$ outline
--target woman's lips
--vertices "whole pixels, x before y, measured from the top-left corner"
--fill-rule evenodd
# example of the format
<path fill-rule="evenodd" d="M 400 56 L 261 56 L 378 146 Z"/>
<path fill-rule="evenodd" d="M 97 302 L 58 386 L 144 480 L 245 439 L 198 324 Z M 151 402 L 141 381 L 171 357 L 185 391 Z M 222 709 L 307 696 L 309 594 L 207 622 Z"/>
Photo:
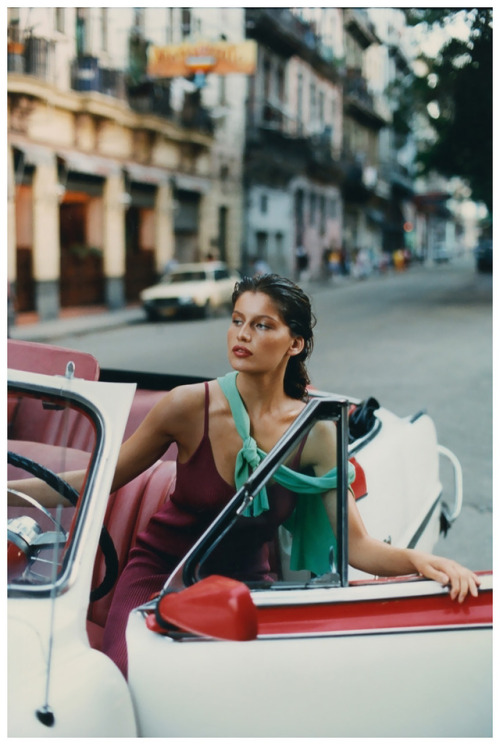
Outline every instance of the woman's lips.
<path fill-rule="evenodd" d="M 234 346 L 232 350 L 233 354 L 238 357 L 242 358 L 251 356 L 252 354 L 247 348 L 240 346 Z"/>

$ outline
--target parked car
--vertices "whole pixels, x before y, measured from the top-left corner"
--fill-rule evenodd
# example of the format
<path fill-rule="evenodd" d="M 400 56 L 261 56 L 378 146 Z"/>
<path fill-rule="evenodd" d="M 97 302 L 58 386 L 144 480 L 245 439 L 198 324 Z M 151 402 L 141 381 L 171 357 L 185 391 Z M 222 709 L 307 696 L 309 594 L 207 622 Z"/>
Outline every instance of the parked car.
<path fill-rule="evenodd" d="M 413 576 L 380 580 L 351 569 L 348 562 L 347 519 L 347 461 L 357 468 L 353 489 L 369 533 L 397 545 L 432 549 L 441 530 L 448 529 L 460 513 L 462 497 L 461 467 L 454 454 L 438 443 L 434 423 L 425 412 L 402 418 L 370 399 L 366 401 L 316 391 L 300 416 L 182 560 L 159 595 L 130 614 L 127 631 L 128 681 L 99 647 L 115 584 L 136 534 L 174 489 L 176 468 L 171 447 L 150 469 L 110 496 L 109 492 L 119 448 L 166 389 L 201 378 L 100 369 L 92 355 L 48 345 L 8 340 L 8 480 L 34 473 L 67 497 L 72 506 L 48 510 L 26 495 L 22 506 L 8 506 L 7 542 L 8 594 L 8 736 L 13 737 L 480 737 L 492 736 L 492 572 L 484 572 L 478 598 L 469 597 L 459 605 L 439 583 Z M 289 570 L 289 536 L 282 528 L 273 545 L 275 581 L 257 584 L 239 582 L 223 576 L 203 576 L 203 562 L 225 533 L 234 528 L 239 514 L 316 421 L 333 418 L 338 427 L 338 553 L 331 558 L 331 572 L 317 577 Z M 74 492 L 56 473 L 83 467 L 88 472 L 80 493 Z M 456 475 L 450 494 L 444 495 L 439 473 L 443 457 Z"/>
<path fill-rule="evenodd" d="M 142 291 L 140 297 L 145 311 L 150 321 L 184 315 L 194 315 L 209 316 L 218 310 L 230 307 L 232 294 L 235 283 L 239 277 L 238 273 L 229 269 L 225 263 L 216 261 L 211 262 L 180 264 L 164 276 L 159 283 Z"/>
<path fill-rule="evenodd" d="M 490 239 L 484 239 L 479 242 L 474 251 L 477 271 L 482 272 L 492 272 L 492 245 L 493 241 Z"/>

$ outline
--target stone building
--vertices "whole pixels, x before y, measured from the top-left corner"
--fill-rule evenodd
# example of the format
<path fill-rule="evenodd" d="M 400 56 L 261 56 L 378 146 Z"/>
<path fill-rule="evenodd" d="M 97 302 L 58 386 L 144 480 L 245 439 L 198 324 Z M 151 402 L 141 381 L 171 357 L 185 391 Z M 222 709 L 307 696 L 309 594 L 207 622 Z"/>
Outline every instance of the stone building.
<path fill-rule="evenodd" d="M 115 308 L 137 299 L 140 289 L 156 280 L 169 260 L 199 260 L 215 253 L 235 267 L 239 264 L 242 198 L 241 187 L 242 108 L 245 91 L 240 75 L 229 76 L 223 88 L 215 81 L 202 97 L 212 103 L 213 118 L 192 78 L 179 81 L 151 78 L 147 73 L 147 52 L 150 44 L 173 44 L 194 36 L 200 21 L 188 8 L 65 8 L 9 8 L 8 13 L 8 278 L 16 293 L 18 310 L 36 310 L 42 319 L 57 317 L 61 307 L 100 304 Z M 242 39 L 242 12 L 229 14 L 223 27 L 225 36 Z M 229 96 L 236 106 L 219 117 L 217 109 Z"/>
<path fill-rule="evenodd" d="M 342 11 L 338 9 L 314 9 L 322 13 L 329 39 L 322 40 L 315 19 L 308 16 L 306 9 L 266 8 L 247 8 L 246 13 L 246 34 L 258 44 L 257 72 L 249 81 L 244 167 L 245 189 L 245 223 L 243 251 L 244 264 L 249 265 L 253 259 L 263 260 L 274 270 L 296 278 L 300 272 L 299 263 L 305 263 L 305 276 L 320 277 L 324 270 L 324 255 L 335 249 L 340 250 L 342 239 L 342 218 L 340 157 L 342 144 L 342 94 L 340 61 L 343 55 Z"/>

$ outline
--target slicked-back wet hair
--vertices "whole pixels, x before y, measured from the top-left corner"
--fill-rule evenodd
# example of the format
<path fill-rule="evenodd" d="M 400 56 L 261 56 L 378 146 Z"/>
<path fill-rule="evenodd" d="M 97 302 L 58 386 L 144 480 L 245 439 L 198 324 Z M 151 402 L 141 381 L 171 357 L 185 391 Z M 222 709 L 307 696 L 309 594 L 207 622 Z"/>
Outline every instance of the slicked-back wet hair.
<path fill-rule="evenodd" d="M 307 399 L 307 386 L 310 382 L 305 362 L 313 351 L 313 331 L 316 321 L 309 298 L 299 286 L 289 279 L 276 274 L 269 273 L 252 277 L 244 277 L 236 283 L 232 296 L 232 307 L 244 292 L 264 293 L 270 297 L 283 321 L 289 328 L 292 336 L 304 338 L 304 349 L 298 354 L 290 357 L 285 373 L 284 382 L 284 389 L 286 394 L 293 398 L 301 400 Z"/>

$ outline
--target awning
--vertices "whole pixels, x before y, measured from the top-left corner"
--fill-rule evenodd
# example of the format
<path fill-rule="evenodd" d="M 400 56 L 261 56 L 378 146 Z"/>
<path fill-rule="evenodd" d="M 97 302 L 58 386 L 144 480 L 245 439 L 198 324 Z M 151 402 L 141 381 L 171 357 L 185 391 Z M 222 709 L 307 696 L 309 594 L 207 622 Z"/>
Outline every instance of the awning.
<path fill-rule="evenodd" d="M 148 166 L 132 163 L 127 163 L 124 167 L 128 174 L 130 180 L 140 183 L 158 184 L 167 182 L 171 174 L 164 169 L 157 167 Z"/>
<path fill-rule="evenodd" d="M 34 166 L 42 164 L 50 164 L 54 158 L 54 152 L 49 148 L 43 146 L 30 143 L 21 143 L 13 141 L 15 142 L 11 142 L 12 146 L 23 154 L 25 164 Z"/>
<path fill-rule="evenodd" d="M 61 150 L 57 150 L 57 155 L 65 162 L 66 168 L 70 171 L 101 177 L 105 177 L 117 173 L 121 170 L 121 165 L 118 161 L 91 154 L 83 153 L 76 151 Z"/>
<path fill-rule="evenodd" d="M 173 178 L 174 180 L 175 187 L 180 190 L 198 192 L 204 194 L 208 192 L 211 185 L 210 180 L 202 177 L 176 173 Z"/>

